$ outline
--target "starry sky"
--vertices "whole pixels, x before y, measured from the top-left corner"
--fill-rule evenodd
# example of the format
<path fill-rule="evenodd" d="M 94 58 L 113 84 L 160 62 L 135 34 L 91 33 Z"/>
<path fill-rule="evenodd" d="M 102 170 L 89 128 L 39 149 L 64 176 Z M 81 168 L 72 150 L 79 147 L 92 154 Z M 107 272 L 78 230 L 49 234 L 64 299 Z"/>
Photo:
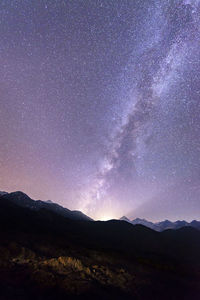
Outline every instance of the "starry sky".
<path fill-rule="evenodd" d="M 30 195 L 33 199 L 52 200 L 70 209 L 78 209 L 96 219 L 118 218 L 124 215 L 131 217 L 142 217 L 153 221 L 182 219 L 191 220 L 200 218 L 200 0 L 0 0 L 0 7 L 0 190 L 12 191 L 21 190 Z"/>

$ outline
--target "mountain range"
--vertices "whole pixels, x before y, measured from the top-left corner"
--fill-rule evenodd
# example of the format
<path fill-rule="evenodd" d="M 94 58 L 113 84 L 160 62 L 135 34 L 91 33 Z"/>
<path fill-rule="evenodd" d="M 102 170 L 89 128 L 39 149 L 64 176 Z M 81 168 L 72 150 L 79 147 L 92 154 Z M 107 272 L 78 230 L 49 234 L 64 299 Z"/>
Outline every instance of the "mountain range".
<path fill-rule="evenodd" d="M 134 225 L 140 224 L 159 232 L 170 229 L 178 229 L 183 227 L 187 227 L 189 226 L 200 230 L 200 221 L 192 220 L 194 221 L 188 222 L 184 220 L 178 220 L 174 222 L 167 220 L 166 220 L 159 222 L 154 223 L 146 220 L 146 219 L 137 218 L 133 220 L 128 219 L 126 216 L 124 216 L 119 219 L 125 221 Z"/>
<path fill-rule="evenodd" d="M 89 221 L 93 220 L 81 212 L 79 211 L 72 211 L 59 205 L 59 204 L 55 203 L 50 200 L 44 201 L 38 200 L 34 200 L 24 193 L 20 191 L 15 191 L 17 192 L 8 193 L 4 192 L 0 192 L 0 198 L 6 200 L 10 201 L 22 207 L 25 207 L 30 209 L 34 211 L 37 211 L 41 209 L 46 209 L 54 212 L 62 216 L 75 220 L 85 220 Z"/>
<path fill-rule="evenodd" d="M 177 299 L 194 300 L 199 299 L 200 291 L 199 281 L 200 277 L 200 231 L 189 226 L 174 230 L 165 230 L 160 233 L 141 224 L 132 225 L 127 217 L 125 220 L 93 221 L 80 212 L 68 210 L 50 201 L 35 201 L 22 192 L 4 193 L 0 197 L 0 299 L 32 300 L 39 299 L 52 300 L 77 299 L 100 299 L 132 300 Z"/>
<path fill-rule="evenodd" d="M 38 200 L 34 200 L 24 193 L 19 191 L 8 193 L 4 191 L 0 191 L 0 198 L 10 201 L 22 207 L 25 207 L 35 211 L 42 209 L 46 209 L 54 212 L 61 216 L 66 217 L 73 220 L 82 220 L 93 221 L 91 218 L 81 212 L 76 210 L 72 211 L 50 200 L 44 201 Z M 200 221 L 194 220 L 190 222 L 183 220 L 178 220 L 174 222 L 167 220 L 162 221 L 153 223 L 145 219 L 138 218 L 131 220 L 128 217 L 124 216 L 119 219 L 129 223 L 133 225 L 142 225 L 159 232 L 170 229 L 178 229 L 183 227 L 187 227 L 189 226 L 200 230 Z"/>

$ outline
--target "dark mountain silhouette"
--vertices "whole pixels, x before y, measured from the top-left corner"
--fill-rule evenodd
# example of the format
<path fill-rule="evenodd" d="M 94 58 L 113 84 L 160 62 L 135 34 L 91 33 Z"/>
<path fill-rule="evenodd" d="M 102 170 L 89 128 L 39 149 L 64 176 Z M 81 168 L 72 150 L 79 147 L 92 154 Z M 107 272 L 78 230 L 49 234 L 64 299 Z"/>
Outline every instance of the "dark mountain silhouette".
<path fill-rule="evenodd" d="M 57 204 L 52 202 L 51 200 L 46 201 L 36 200 L 32 200 L 29 196 L 24 193 L 20 191 L 15 191 L 17 192 L 7 193 L 2 195 L 3 199 L 5 199 L 11 201 L 16 204 L 20 206 L 29 208 L 33 210 L 37 211 L 43 208 L 50 210 L 57 213 L 58 214 L 71 219 L 78 220 L 93 220 L 79 211 L 72 211 Z"/>
<path fill-rule="evenodd" d="M 170 229 L 178 229 L 184 227 L 192 227 L 198 229 L 200 229 L 200 221 L 193 220 L 192 222 L 187 222 L 184 220 L 181 221 L 179 220 L 172 222 L 168 220 L 166 220 L 159 222 L 154 223 L 146 220 L 144 219 L 137 218 L 131 221 L 127 217 L 123 216 L 120 220 L 123 220 L 130 223 L 134 225 L 139 224 L 141 224 L 156 231 L 160 231 L 159 232 Z"/>
<path fill-rule="evenodd" d="M 26 195 L 22 193 L 12 193 L 0 197 L 0 299 L 81 299 L 189 299 L 198 299 L 200 292 L 199 280 L 200 276 L 200 231 L 189 226 L 176 230 L 166 230 L 162 232 L 157 232 L 142 225 L 133 225 L 125 221 L 112 220 L 106 222 L 75 219 L 60 214 L 48 208 L 52 203 L 43 206 L 32 200 Z"/>
<path fill-rule="evenodd" d="M 4 191 L 0 191 L 0 196 L 7 194 L 8 193 Z"/>

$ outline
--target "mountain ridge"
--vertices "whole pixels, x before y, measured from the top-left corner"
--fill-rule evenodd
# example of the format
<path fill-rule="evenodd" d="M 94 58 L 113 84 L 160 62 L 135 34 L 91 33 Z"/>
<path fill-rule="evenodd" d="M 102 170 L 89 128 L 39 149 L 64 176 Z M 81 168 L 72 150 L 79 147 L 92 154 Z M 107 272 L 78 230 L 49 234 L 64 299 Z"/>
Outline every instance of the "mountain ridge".
<path fill-rule="evenodd" d="M 131 220 L 125 216 L 123 216 L 123 217 L 119 219 L 130 223 L 134 225 L 140 224 L 159 232 L 170 229 L 177 229 L 185 227 L 192 227 L 200 230 L 200 221 L 194 220 L 193 220 L 190 222 L 188 222 L 184 220 L 178 220 L 173 222 L 166 219 L 166 220 L 154 223 L 149 221 L 145 219 L 138 218 Z"/>
<path fill-rule="evenodd" d="M 80 211 L 74 210 L 72 211 L 66 208 L 65 208 L 58 204 L 53 202 L 50 200 L 45 201 L 39 200 L 35 200 L 31 199 L 28 195 L 23 192 L 19 191 L 14 191 L 16 192 L 6 193 L 4 191 L 2 195 L 0 191 L 0 200 L 2 199 L 10 201 L 22 207 L 25 207 L 35 211 L 37 211 L 44 208 L 51 211 L 55 212 L 59 215 L 61 215 L 70 219 L 78 220 L 93 221 L 92 218 L 91 218 L 84 214 Z"/>
<path fill-rule="evenodd" d="M 35 201 L 23 193 L 0 196 L 0 299 L 36 300 L 39 294 L 40 299 L 52 300 L 63 299 L 109 299 L 128 300 L 135 299 L 142 300 L 147 299 L 151 300 L 158 299 L 198 299 L 200 291 L 199 282 L 200 258 L 200 231 L 189 226 L 174 230 L 169 229 L 159 233 L 141 224 L 134 225 L 124 220 L 96 221 L 91 222 L 69 218 L 58 213 L 48 207 L 55 207 L 52 203 L 41 204 L 42 201 Z M 16 203 L 21 200 L 23 205 Z M 188 298 L 184 297 L 188 292 Z M 163 287 L 165 291 L 163 296 Z"/>
<path fill-rule="evenodd" d="M 0 199 L 6 199 L 22 207 L 26 207 L 32 210 L 37 211 L 41 209 L 46 209 L 54 212 L 62 216 L 66 217 L 70 219 L 77 220 L 94 221 L 93 219 L 84 214 L 80 211 L 76 210 L 70 210 L 50 200 L 45 201 L 39 200 L 35 200 L 31 199 L 28 195 L 21 191 L 17 191 L 9 193 L 4 191 L 0 191 Z M 190 222 L 183 220 L 178 220 L 173 222 L 167 219 L 159 222 L 151 222 L 145 219 L 138 218 L 131 220 L 128 217 L 124 216 L 118 220 L 124 221 L 133 225 L 142 225 L 146 227 L 159 232 L 170 229 L 178 229 L 184 227 L 192 227 L 200 230 L 200 221 L 194 220 Z"/>

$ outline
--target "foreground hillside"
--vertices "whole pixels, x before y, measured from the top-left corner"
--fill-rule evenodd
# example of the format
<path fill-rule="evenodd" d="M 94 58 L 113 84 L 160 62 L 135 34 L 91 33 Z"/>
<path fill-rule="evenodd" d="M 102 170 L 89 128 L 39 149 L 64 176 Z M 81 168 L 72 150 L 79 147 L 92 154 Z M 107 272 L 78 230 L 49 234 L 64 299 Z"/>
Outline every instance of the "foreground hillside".
<path fill-rule="evenodd" d="M 134 225 L 121 221 L 97 222 L 70 219 L 44 207 L 34 211 L 28 207 L 23 207 L 4 197 L 0 197 L 0 299 L 142 299 L 198 299 L 200 292 L 200 231 L 189 227 L 176 230 L 170 230 L 160 233 L 140 225 Z"/>

